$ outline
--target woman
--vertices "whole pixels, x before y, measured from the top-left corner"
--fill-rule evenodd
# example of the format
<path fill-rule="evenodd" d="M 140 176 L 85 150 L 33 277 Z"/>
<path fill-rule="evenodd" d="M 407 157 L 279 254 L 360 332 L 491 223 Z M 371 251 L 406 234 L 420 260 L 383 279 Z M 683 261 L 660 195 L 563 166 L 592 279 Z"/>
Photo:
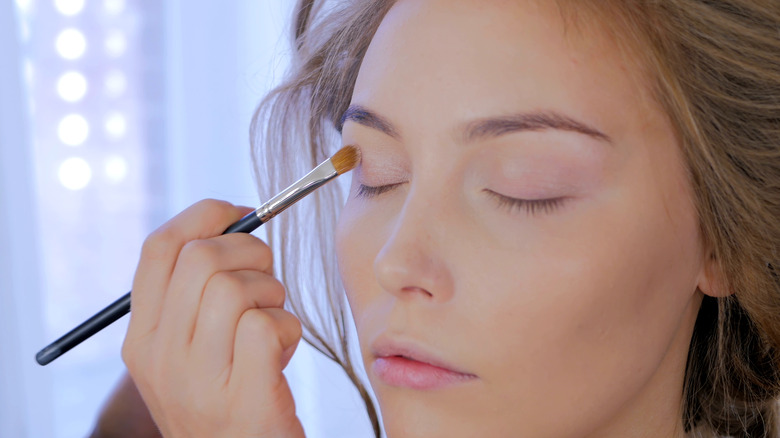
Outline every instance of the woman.
<path fill-rule="evenodd" d="M 778 436 L 775 412 L 780 360 L 780 284 L 775 268 L 780 262 L 780 5 L 774 1 L 550 1 L 357 1 L 335 8 L 302 1 L 295 22 L 297 55 L 289 80 L 266 99 L 255 120 L 264 197 L 346 144 L 358 146 L 362 157 L 334 231 L 332 220 L 341 199 L 335 185 L 318 193 L 317 214 L 280 217 L 271 232 L 281 282 L 272 277 L 272 250 L 252 235 L 217 235 L 248 210 L 210 200 L 194 205 L 152 234 L 145 244 L 133 288 L 133 312 L 122 356 L 163 436 L 304 436 L 282 370 L 302 336 L 342 365 L 361 390 L 378 433 L 377 415 L 348 355 L 342 290 L 346 294 L 358 332 L 363 361 L 389 436 L 593 437 Z M 301 307 L 300 294 L 319 296 L 330 309 L 330 318 Z M 314 272 L 323 272 L 323 279 L 297 285 Z M 330 260 L 336 253 L 338 276 Z"/>

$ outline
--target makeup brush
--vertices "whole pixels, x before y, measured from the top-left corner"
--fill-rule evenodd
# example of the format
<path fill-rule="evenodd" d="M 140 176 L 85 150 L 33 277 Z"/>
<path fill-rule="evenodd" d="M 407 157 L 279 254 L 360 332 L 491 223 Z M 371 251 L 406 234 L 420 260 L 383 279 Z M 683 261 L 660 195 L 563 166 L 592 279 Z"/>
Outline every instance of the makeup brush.
<path fill-rule="evenodd" d="M 306 175 L 270 200 L 226 229 L 223 234 L 235 233 L 239 232 L 250 233 L 293 204 L 334 178 L 355 168 L 360 160 L 359 151 L 353 146 L 345 146 Z M 36 360 L 41 366 L 49 363 L 131 311 L 131 292 L 128 293 L 37 353 Z"/>

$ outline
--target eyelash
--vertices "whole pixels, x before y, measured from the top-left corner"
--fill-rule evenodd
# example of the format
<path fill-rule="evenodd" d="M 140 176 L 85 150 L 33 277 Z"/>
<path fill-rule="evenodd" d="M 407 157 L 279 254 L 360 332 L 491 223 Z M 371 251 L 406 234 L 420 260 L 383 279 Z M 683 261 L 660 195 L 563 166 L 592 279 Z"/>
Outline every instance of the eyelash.
<path fill-rule="evenodd" d="M 374 197 L 391 190 L 401 184 L 400 183 L 396 184 L 392 184 L 379 186 L 368 186 L 361 184 L 359 185 L 357 193 L 357 197 L 368 198 Z"/>
<path fill-rule="evenodd" d="M 532 216 L 542 213 L 547 214 L 551 213 L 558 209 L 564 202 L 567 199 L 563 197 L 556 198 L 531 200 L 519 199 L 508 197 L 487 189 L 483 190 L 498 202 L 499 207 L 504 208 L 511 212 L 518 210 L 526 213 Z M 360 184 L 357 191 L 357 197 L 368 198 L 374 197 L 389 191 L 402 184 L 394 184 L 379 186 L 368 186 Z"/>
<path fill-rule="evenodd" d="M 555 212 L 565 202 L 566 198 L 564 197 L 544 199 L 537 199 L 531 200 L 511 198 L 486 189 L 484 191 L 497 201 L 499 207 L 504 208 L 511 212 L 518 210 L 526 213 L 532 216 L 539 214 L 547 214 Z"/>

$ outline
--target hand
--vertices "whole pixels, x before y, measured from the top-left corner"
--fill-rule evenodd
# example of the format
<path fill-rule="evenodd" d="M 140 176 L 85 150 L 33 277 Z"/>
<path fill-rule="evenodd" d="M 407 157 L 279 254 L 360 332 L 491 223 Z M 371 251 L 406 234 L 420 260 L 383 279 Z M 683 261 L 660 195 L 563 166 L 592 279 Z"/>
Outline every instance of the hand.
<path fill-rule="evenodd" d="M 303 429 L 297 417 L 291 392 L 282 371 L 290 359 L 301 337 L 301 325 L 297 318 L 283 309 L 285 289 L 272 275 L 272 252 L 266 244 L 252 235 L 241 233 L 219 235 L 231 224 L 252 210 L 217 201 L 207 200 L 193 205 L 151 234 L 145 241 L 133 285 L 131 319 L 122 352 L 123 358 L 155 422 L 165 437 L 303 437 Z"/>

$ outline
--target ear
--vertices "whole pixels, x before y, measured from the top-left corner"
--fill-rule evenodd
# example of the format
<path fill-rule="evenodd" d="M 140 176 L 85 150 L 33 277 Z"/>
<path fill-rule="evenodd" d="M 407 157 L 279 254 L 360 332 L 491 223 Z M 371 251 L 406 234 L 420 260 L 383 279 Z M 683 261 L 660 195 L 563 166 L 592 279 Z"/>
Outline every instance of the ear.
<path fill-rule="evenodd" d="M 714 252 L 710 251 L 704 258 L 697 282 L 697 286 L 700 291 L 706 295 L 717 298 L 732 295 L 733 292 L 727 287 L 727 283 L 720 262 Z"/>

